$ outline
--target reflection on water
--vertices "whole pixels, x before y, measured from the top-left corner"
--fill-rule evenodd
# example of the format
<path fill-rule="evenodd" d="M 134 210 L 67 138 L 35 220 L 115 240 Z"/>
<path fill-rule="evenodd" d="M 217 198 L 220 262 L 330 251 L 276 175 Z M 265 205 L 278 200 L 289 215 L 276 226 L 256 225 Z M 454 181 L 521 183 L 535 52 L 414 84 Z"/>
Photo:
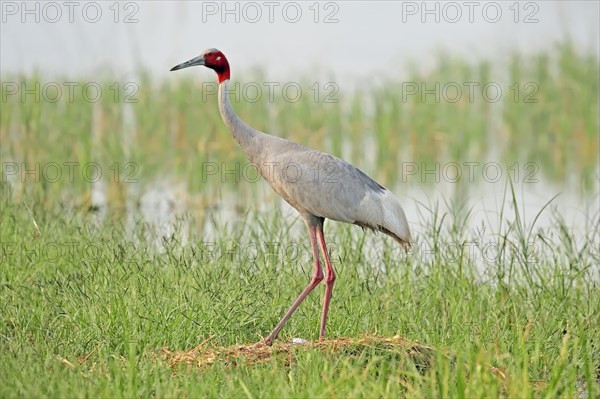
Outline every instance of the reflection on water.
<path fill-rule="evenodd" d="M 566 228 L 574 246 L 580 248 L 591 244 L 600 247 L 600 213 L 598 188 L 591 194 L 581 196 L 574 191 L 563 187 L 539 183 L 515 185 L 515 199 L 509 187 L 499 182 L 492 184 L 463 187 L 456 184 L 442 183 L 432 187 L 415 186 L 399 187 L 393 190 L 399 197 L 406 212 L 415 242 L 409 256 L 417 256 L 426 261 L 438 250 L 451 261 L 456 255 L 457 245 L 464 251 L 474 251 L 472 255 L 475 264 L 496 259 L 490 254 L 499 249 L 494 246 L 506 240 L 518 252 L 523 240 L 536 251 L 543 251 L 544 240 L 561 240 L 562 229 Z M 207 202 L 199 219 L 197 210 L 191 209 L 196 202 L 183 186 L 174 186 L 162 180 L 153 184 L 139 194 L 138 206 L 128 209 L 128 225 L 130 229 L 137 229 L 141 221 L 145 227 L 145 236 L 154 242 L 157 250 L 163 251 L 166 239 L 173 239 L 182 245 L 214 244 L 227 240 L 237 241 L 237 246 L 276 239 L 295 254 L 301 253 L 309 261 L 308 242 L 304 224 L 295 210 L 276 195 L 265 182 L 259 182 L 252 196 L 243 196 L 233 191 L 222 191 L 212 203 Z M 330 221 L 326 225 L 326 235 L 337 257 L 353 254 L 356 248 L 335 247 L 342 237 L 352 237 L 350 241 L 360 244 L 361 256 L 366 260 L 381 261 L 381 253 L 393 251 L 400 260 L 405 256 L 392 240 L 380 234 L 362 231 L 359 227 Z M 264 226 L 275 218 L 280 225 Z M 253 245 L 249 252 L 257 250 Z"/>

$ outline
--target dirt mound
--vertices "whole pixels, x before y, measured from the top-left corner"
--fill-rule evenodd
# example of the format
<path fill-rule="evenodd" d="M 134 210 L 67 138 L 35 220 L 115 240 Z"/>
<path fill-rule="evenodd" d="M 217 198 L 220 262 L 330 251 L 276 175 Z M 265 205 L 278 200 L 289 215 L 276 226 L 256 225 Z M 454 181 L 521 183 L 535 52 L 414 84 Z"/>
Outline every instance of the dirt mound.
<path fill-rule="evenodd" d="M 380 356 L 402 356 L 410 359 L 420 371 L 429 367 L 433 353 L 432 348 L 405 339 L 399 336 L 390 337 L 366 336 L 360 338 L 343 338 L 300 343 L 277 342 L 270 346 L 262 344 L 237 345 L 226 347 L 212 347 L 207 345 L 210 339 L 205 341 L 190 351 L 173 351 L 168 348 L 163 348 L 161 352 L 164 359 L 171 368 L 181 364 L 195 365 L 200 368 L 207 367 L 219 363 L 235 367 L 240 364 L 250 365 L 263 363 L 275 358 L 285 358 L 286 367 L 295 362 L 295 353 L 299 351 L 315 349 L 327 354 L 343 354 L 351 356 L 359 356 L 368 351 Z"/>

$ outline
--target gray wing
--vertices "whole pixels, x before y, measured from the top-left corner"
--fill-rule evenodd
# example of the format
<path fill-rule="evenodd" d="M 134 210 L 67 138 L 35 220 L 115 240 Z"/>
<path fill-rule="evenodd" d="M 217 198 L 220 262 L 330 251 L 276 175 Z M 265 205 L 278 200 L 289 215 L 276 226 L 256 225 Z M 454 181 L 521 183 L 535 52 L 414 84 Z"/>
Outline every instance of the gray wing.
<path fill-rule="evenodd" d="M 276 176 L 276 181 L 279 185 L 284 195 L 292 201 L 292 205 L 297 207 L 299 211 L 304 209 L 316 216 L 353 223 L 357 220 L 357 212 L 361 203 L 369 194 L 382 193 L 385 189 L 357 168 L 346 162 L 331 155 L 312 150 L 307 150 L 299 153 L 295 151 L 293 159 L 284 155 L 281 160 L 286 163 Z"/>
<path fill-rule="evenodd" d="M 396 197 L 390 192 L 359 169 L 336 157 L 280 138 L 268 146 L 263 160 L 255 159 L 263 177 L 269 182 L 275 191 L 302 214 L 310 214 L 320 217 L 355 224 L 382 231 L 393 236 L 400 241 L 410 241 L 410 235 L 404 213 Z"/>

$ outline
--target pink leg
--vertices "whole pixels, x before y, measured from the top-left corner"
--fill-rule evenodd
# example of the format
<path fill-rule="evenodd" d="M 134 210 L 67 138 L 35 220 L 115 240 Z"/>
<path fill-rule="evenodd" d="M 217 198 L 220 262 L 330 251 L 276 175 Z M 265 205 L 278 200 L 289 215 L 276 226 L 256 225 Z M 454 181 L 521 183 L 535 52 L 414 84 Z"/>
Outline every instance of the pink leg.
<path fill-rule="evenodd" d="M 324 303 L 321 322 L 320 336 L 320 340 L 323 340 L 325 336 L 325 332 L 326 324 L 330 301 L 331 300 L 333 287 L 336 277 L 334 270 L 332 266 L 325 241 L 323 230 L 323 223 L 321 222 L 317 227 L 317 238 L 322 252 L 325 260 L 327 270 L 325 284 L 326 282 L 326 287 Z"/>
<path fill-rule="evenodd" d="M 312 279 L 308 285 L 298 297 L 283 318 L 269 335 L 260 342 L 269 345 L 276 339 L 279 332 L 285 323 L 308 294 L 322 281 L 324 277 L 321 265 L 319 261 L 319 257 L 316 236 L 316 227 L 312 224 L 307 223 L 313 254 L 314 262 L 314 271 Z"/>

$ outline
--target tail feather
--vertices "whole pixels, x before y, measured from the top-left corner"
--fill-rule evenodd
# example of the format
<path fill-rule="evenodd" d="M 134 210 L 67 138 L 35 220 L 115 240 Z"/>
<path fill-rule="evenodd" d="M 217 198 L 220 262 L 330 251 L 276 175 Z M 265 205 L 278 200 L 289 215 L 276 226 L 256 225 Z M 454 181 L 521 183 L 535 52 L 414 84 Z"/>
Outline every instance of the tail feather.
<path fill-rule="evenodd" d="M 355 222 L 355 224 L 363 228 L 366 228 L 373 231 L 377 232 L 381 232 L 395 239 L 402 247 L 407 253 L 410 248 L 411 244 L 409 236 L 408 239 L 399 236 L 385 227 L 380 225 L 375 226 L 371 226 L 360 222 Z"/>
<path fill-rule="evenodd" d="M 407 253 L 410 248 L 411 244 L 410 240 L 410 236 L 407 241 L 406 239 L 400 237 L 394 233 L 380 226 L 380 231 L 395 239 L 402 247 Z"/>
<path fill-rule="evenodd" d="M 379 215 L 378 220 L 356 221 L 355 224 L 375 231 L 379 231 L 395 239 L 403 248 L 406 252 L 410 248 L 411 236 L 407 220 L 403 209 L 400 204 L 398 199 L 389 191 L 385 190 L 382 194 L 377 194 L 381 208 Z M 370 205 L 373 206 L 372 202 Z"/>

